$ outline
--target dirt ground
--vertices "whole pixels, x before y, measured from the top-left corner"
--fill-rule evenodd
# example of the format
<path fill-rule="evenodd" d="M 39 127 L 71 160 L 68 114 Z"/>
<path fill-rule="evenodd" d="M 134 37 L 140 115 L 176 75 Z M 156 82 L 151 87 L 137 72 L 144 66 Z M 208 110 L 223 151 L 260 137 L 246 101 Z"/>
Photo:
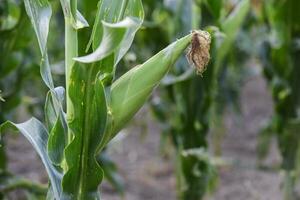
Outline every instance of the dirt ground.
<path fill-rule="evenodd" d="M 225 116 L 225 134 L 222 146 L 222 157 L 225 162 L 229 161 L 230 165 L 225 167 L 221 167 L 219 172 L 220 178 L 217 190 L 206 199 L 213 200 L 280 200 L 282 196 L 280 189 L 281 178 L 278 172 L 261 170 L 256 167 L 257 162 L 256 145 L 258 132 L 263 122 L 267 120 L 272 113 L 272 107 L 271 98 L 267 91 L 265 83 L 261 77 L 255 76 L 248 80 L 243 87 L 241 100 L 242 112 L 241 116 L 237 116 L 229 111 Z M 120 173 L 124 179 L 126 190 L 125 200 L 176 200 L 175 187 L 174 166 L 172 157 L 161 157 L 159 145 L 160 141 L 159 128 L 145 110 L 137 115 L 139 119 L 142 117 L 147 120 L 148 128 L 146 132 L 140 126 L 132 125 L 123 131 L 111 146 L 108 153 L 118 165 Z M 9 168 L 16 173 L 24 175 L 30 179 L 45 182 L 47 179 L 43 168 L 31 147 L 25 139 L 13 136 L 9 140 L 9 153 L 10 161 Z M 122 199 L 116 193 L 109 184 L 105 182 L 102 186 L 102 200 L 118 200 Z M 266 162 L 273 164 L 279 163 L 280 159 L 276 151 L 275 147 L 271 155 Z M 12 199 L 20 199 L 18 198 L 12 196 Z"/>

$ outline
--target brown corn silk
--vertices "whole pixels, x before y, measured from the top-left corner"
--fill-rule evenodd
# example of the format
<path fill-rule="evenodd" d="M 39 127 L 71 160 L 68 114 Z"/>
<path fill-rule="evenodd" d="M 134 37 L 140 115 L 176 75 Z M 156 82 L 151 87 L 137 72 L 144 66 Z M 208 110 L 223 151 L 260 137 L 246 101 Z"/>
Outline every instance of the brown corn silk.
<path fill-rule="evenodd" d="M 210 59 L 210 55 L 209 50 L 210 52 L 211 37 L 209 33 L 208 32 L 199 30 L 200 31 L 192 31 L 192 38 L 191 45 L 187 54 L 187 58 L 190 64 L 194 66 L 196 68 L 197 74 L 201 75 L 201 77 L 203 73 L 206 69 Z"/>

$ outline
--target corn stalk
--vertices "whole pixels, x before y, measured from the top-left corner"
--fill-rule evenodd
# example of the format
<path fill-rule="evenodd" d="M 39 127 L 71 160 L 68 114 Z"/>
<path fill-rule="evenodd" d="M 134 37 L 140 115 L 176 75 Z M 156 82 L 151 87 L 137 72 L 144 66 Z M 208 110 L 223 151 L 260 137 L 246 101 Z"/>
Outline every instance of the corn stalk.
<path fill-rule="evenodd" d="M 299 113 L 300 92 L 299 87 L 300 84 L 298 76 L 300 72 L 298 67 L 300 53 L 299 42 L 300 33 L 299 24 L 299 16 L 300 2 L 296 0 L 288 1 L 271 1 L 267 3 L 263 3 L 263 8 L 264 18 L 267 22 L 266 26 L 268 27 L 270 37 L 265 40 L 262 46 L 261 56 L 264 67 L 264 74 L 271 87 L 275 113 L 269 125 L 263 130 L 262 135 L 261 146 L 266 144 L 275 133 L 279 146 L 280 152 L 282 156 L 282 169 L 285 175 L 283 187 L 284 195 L 284 199 L 289 200 L 296 199 L 294 188 L 299 176 L 299 132 L 300 128 Z"/>
<path fill-rule="evenodd" d="M 78 4 L 76 0 L 60 0 L 65 20 L 65 74 L 66 90 L 61 86 L 55 87 L 50 68 L 50 61 L 47 51 L 47 45 L 50 21 L 52 13 L 51 4 L 46 0 L 24 0 L 27 12 L 37 37 L 42 58 L 40 70 L 42 78 L 49 89 L 45 106 L 45 126 L 36 117 L 20 124 L 9 122 L 2 124 L 0 128 L 1 133 L 8 128 L 20 131 L 30 142 L 38 153 L 48 173 L 50 185 L 48 193 L 48 199 L 75 199 L 79 200 L 100 199 L 98 187 L 103 178 L 103 171 L 96 158 L 106 146 L 143 105 L 153 90 L 186 48 L 190 45 L 193 34 L 189 34 L 173 43 L 139 66 L 130 70 L 119 78 L 115 77 L 116 67 L 131 46 L 135 34 L 142 25 L 144 14 L 141 0 L 102 0 L 98 2 L 98 8 L 89 43 L 80 40 L 79 33 L 88 27 L 88 23 L 78 9 Z M 79 56 L 79 47 L 85 46 L 89 54 Z M 63 108 L 66 103 L 66 110 Z"/>
<path fill-rule="evenodd" d="M 204 24 L 217 24 L 206 29 L 212 33 L 212 47 L 211 52 L 213 59 L 207 67 L 206 71 L 202 68 L 198 69 L 201 76 L 195 76 L 188 67 L 183 57 L 176 67 L 172 75 L 168 75 L 164 81 L 161 98 L 157 97 L 152 100 L 152 109 L 156 118 L 161 122 L 163 140 L 169 135 L 176 150 L 176 159 L 177 193 L 178 199 L 187 200 L 197 200 L 202 199 L 215 188 L 217 179 L 217 172 L 212 157 L 208 152 L 207 136 L 212 123 L 214 112 L 216 112 L 219 120 L 222 118 L 222 113 L 226 104 L 219 105 L 220 100 L 227 91 L 222 90 L 224 82 L 221 77 L 227 68 L 226 61 L 227 56 L 233 47 L 235 39 L 249 10 L 250 6 L 249 1 L 242 1 L 237 4 L 232 12 L 227 15 L 222 1 L 172 1 L 171 6 L 177 5 L 173 8 L 174 15 L 169 17 L 169 21 L 163 23 L 162 29 L 172 37 L 176 37 L 189 29 L 197 29 Z M 165 28 L 165 24 L 175 24 L 175 26 Z M 222 107 L 222 111 L 218 109 Z"/>

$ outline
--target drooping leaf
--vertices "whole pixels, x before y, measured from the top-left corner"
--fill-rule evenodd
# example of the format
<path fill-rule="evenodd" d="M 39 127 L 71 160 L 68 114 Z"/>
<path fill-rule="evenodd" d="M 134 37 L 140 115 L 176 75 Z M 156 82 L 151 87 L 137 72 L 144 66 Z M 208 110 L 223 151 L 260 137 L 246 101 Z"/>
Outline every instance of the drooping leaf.
<path fill-rule="evenodd" d="M 3 133 L 4 130 L 8 128 L 12 128 L 15 130 L 19 130 L 22 135 L 26 137 L 28 141 L 32 144 L 34 148 L 37 152 L 41 159 L 45 167 L 49 177 L 54 196 L 56 199 L 60 199 L 61 189 L 61 180 L 62 176 L 56 169 L 52 164 L 50 159 L 47 153 L 47 148 L 48 134 L 46 129 L 42 124 L 41 122 L 34 118 L 31 119 L 21 124 L 16 124 L 11 122 L 7 122 L 1 125 L 0 128 L 0 133 Z"/>
<path fill-rule="evenodd" d="M 93 46 L 93 50 L 97 49 L 102 39 L 103 31 L 104 27 L 103 27 L 101 22 L 103 21 L 109 23 L 116 23 L 123 20 L 126 16 L 129 17 L 134 17 L 139 19 L 142 21 L 144 18 L 144 14 L 143 7 L 141 1 L 142 0 L 129 0 L 131 1 L 125 0 L 102 0 L 100 1 L 99 1 L 97 14 L 94 25 L 92 34 L 90 40 L 90 45 L 92 42 Z M 126 6 L 124 16 L 123 15 L 120 19 L 121 8 L 122 10 L 122 4 Z M 125 4 L 125 2 L 127 2 L 127 7 Z"/>
<path fill-rule="evenodd" d="M 101 60 L 114 52 L 114 57 L 113 66 L 115 67 L 126 53 L 129 49 L 133 41 L 135 34 L 142 24 L 144 17 L 144 13 L 142 4 L 140 0 L 135 0 L 129 1 L 126 7 L 124 17 L 126 19 L 119 19 L 119 15 L 121 7 L 120 2 L 115 0 L 111 1 L 104 0 L 99 2 L 97 14 L 89 46 L 92 42 L 94 51 L 92 54 L 82 57 L 76 59 L 77 61 L 85 63 L 89 63 Z"/>
<path fill-rule="evenodd" d="M 137 26 L 134 20 L 129 18 L 126 18 L 125 20 L 115 24 L 110 24 L 105 22 L 101 22 L 103 23 L 104 31 L 102 41 L 100 45 L 92 54 L 85 56 L 77 58 L 75 58 L 76 61 L 84 63 L 91 63 L 99 61 L 106 57 L 112 53 L 117 49 L 124 38 L 126 32 L 129 28 Z"/>

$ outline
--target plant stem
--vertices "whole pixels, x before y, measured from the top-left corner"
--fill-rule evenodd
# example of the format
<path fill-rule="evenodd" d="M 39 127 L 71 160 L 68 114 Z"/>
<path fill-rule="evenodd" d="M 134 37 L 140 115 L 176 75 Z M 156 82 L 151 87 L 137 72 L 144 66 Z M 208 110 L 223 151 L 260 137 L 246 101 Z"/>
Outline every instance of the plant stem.
<path fill-rule="evenodd" d="M 68 123 L 73 119 L 74 115 L 74 108 L 72 104 L 71 100 L 69 96 L 69 89 L 71 82 L 72 84 L 71 73 L 75 64 L 75 60 L 74 62 L 73 58 L 78 56 L 78 37 L 77 30 L 73 27 L 72 23 L 73 21 L 72 16 L 65 16 L 65 59 L 66 83 L 66 108 L 67 106 L 66 113 L 66 118 Z M 67 144 L 68 144 L 72 141 L 72 137 L 71 130 L 68 128 Z M 66 166 L 65 165 L 64 170 L 66 170 Z"/>

